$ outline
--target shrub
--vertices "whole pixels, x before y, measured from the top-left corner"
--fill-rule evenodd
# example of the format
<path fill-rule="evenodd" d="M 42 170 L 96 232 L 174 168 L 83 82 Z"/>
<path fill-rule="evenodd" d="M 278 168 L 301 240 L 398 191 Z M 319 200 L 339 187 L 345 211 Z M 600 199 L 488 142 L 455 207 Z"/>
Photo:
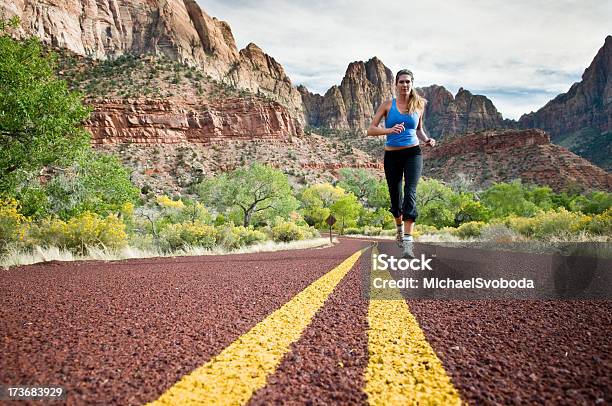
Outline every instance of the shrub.
<path fill-rule="evenodd" d="M 217 238 L 217 231 L 214 227 L 197 222 L 193 223 L 187 223 L 167 224 L 159 234 L 161 248 L 165 251 L 172 251 L 190 246 L 195 246 L 207 248 L 211 248 L 215 245 Z"/>
<path fill-rule="evenodd" d="M 535 234 L 536 230 L 536 221 L 532 218 L 510 216 L 503 220 L 504 225 L 517 232 L 524 236 L 531 237 Z"/>
<path fill-rule="evenodd" d="M 250 228 L 251 227 L 247 228 L 243 226 L 235 227 L 233 231 L 238 237 L 238 243 L 239 247 L 252 245 L 257 243 L 262 242 L 267 240 L 267 236 L 264 232 Z"/>
<path fill-rule="evenodd" d="M 378 236 L 380 235 L 382 231 L 382 227 L 366 226 L 364 226 L 363 233 L 368 236 Z"/>
<path fill-rule="evenodd" d="M 505 244 L 514 242 L 520 239 L 520 235 L 516 232 L 503 224 L 499 223 L 491 223 L 493 224 L 488 224 L 482 228 L 481 233 L 481 238 L 487 241 L 491 241 L 496 243 Z"/>
<path fill-rule="evenodd" d="M 479 221 L 471 221 L 466 223 L 465 223 L 460 226 L 455 230 L 453 234 L 461 238 L 465 238 L 476 237 L 480 236 L 482 230 L 486 223 Z"/>
<path fill-rule="evenodd" d="M 427 234 L 435 234 L 438 230 L 435 226 L 424 224 L 416 224 L 415 227 L 414 231 L 419 233 L 420 235 Z M 395 230 L 393 230 L 394 234 L 392 235 L 395 235 Z"/>
<path fill-rule="evenodd" d="M 355 227 L 349 227 L 344 230 L 344 234 L 349 235 L 359 234 L 363 234 L 363 228 Z"/>
<path fill-rule="evenodd" d="M 8 199 L 0 199 L 0 253 L 8 244 L 16 242 L 21 242 L 25 241 L 26 235 L 31 221 L 20 212 L 20 206 L 17 200 L 10 198 Z"/>
<path fill-rule="evenodd" d="M 539 213 L 533 219 L 535 223 L 534 237 L 540 239 L 554 236 L 573 234 L 585 216 L 581 213 L 575 213 L 567 211 L 564 207 L 556 211 L 552 210 Z"/>
<path fill-rule="evenodd" d="M 593 216 L 590 222 L 586 226 L 587 231 L 594 234 L 612 236 L 612 208 L 608 208 L 604 213 Z"/>
<path fill-rule="evenodd" d="M 59 219 L 45 219 L 31 229 L 29 245 L 54 246 L 67 249 L 84 255 L 88 247 L 96 247 L 116 249 L 126 247 L 128 238 L 123 221 L 115 215 L 109 215 L 105 219 L 92 212 L 85 212 L 65 222 Z"/>
<path fill-rule="evenodd" d="M 297 240 L 301 240 L 305 238 L 305 234 L 302 228 L 295 224 L 290 222 L 278 222 L 272 229 L 272 239 L 277 242 L 287 242 Z"/>

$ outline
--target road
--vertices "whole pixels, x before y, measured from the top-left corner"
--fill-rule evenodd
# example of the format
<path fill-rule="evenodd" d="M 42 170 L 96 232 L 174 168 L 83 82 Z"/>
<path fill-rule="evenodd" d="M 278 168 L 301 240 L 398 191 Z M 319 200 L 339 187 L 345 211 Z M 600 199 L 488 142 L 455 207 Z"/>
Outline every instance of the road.
<path fill-rule="evenodd" d="M 372 286 L 372 254 L 398 255 L 392 242 L 342 238 L 334 247 L 237 255 L 164 258 L 106 262 L 47 263 L 3 270 L 0 280 L 1 345 L 0 380 L 1 385 L 63 385 L 67 392 L 66 404 L 134 405 L 139 404 L 462 404 L 612 404 L 612 300 L 556 300 L 503 297 L 419 297 L 407 289 L 387 289 L 381 297 Z M 494 264 L 492 271 L 539 268 L 556 261 L 544 255 L 495 253 L 473 250 L 452 251 L 417 244 L 416 253 L 430 255 L 450 273 L 463 269 L 484 269 L 481 263 Z M 28 404 L 22 400 L 6 404 Z M 608 262 L 595 265 L 606 268 Z"/>

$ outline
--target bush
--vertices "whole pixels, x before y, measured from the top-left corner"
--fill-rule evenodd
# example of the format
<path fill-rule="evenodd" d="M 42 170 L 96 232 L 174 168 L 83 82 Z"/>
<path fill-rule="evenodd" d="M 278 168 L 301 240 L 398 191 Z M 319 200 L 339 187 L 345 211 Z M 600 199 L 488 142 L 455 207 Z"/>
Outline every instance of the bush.
<path fill-rule="evenodd" d="M 363 228 L 355 227 L 349 227 L 344 230 L 344 234 L 347 235 L 363 234 Z"/>
<path fill-rule="evenodd" d="M 104 219 L 94 213 L 85 212 L 65 222 L 59 219 L 45 219 L 31 229 L 29 245 L 54 246 L 71 250 L 80 254 L 85 254 L 88 247 L 97 247 L 115 249 L 126 247 L 128 238 L 123 221 L 115 215 L 109 215 Z"/>
<path fill-rule="evenodd" d="M 20 206 L 17 200 L 13 199 L 0 199 L 0 253 L 4 250 L 8 244 L 18 242 L 24 242 L 30 225 L 30 220 L 20 213 Z"/>
<path fill-rule="evenodd" d="M 532 219 L 535 223 L 533 236 L 538 239 L 542 239 L 554 236 L 567 235 L 576 232 L 580 224 L 587 216 L 585 216 L 581 213 L 576 213 L 570 212 L 563 208 L 556 211 L 552 210 L 539 213 Z"/>
<path fill-rule="evenodd" d="M 421 235 L 426 234 L 435 234 L 438 230 L 435 226 L 424 224 L 415 224 L 415 229 L 413 229 Z M 395 235 L 395 230 L 393 230 L 393 234 L 391 235 Z"/>
<path fill-rule="evenodd" d="M 593 216 L 590 222 L 586 226 L 586 230 L 591 233 L 599 235 L 603 235 L 612 236 L 612 208 L 610 208 L 601 214 Z"/>
<path fill-rule="evenodd" d="M 165 251 L 172 251 L 190 246 L 195 246 L 207 248 L 214 248 L 217 238 L 217 231 L 214 227 L 197 222 L 193 223 L 185 223 L 169 224 L 165 226 L 159 235 L 161 248 Z"/>
<path fill-rule="evenodd" d="M 453 234 L 461 238 L 465 238 L 476 237 L 480 236 L 482 230 L 486 223 L 479 221 L 471 221 L 466 223 L 465 223 L 460 226 L 455 230 Z"/>
<path fill-rule="evenodd" d="M 296 240 L 303 240 L 306 236 L 304 230 L 294 223 L 281 221 L 272 227 L 272 239 L 276 242 L 288 242 Z"/>
<path fill-rule="evenodd" d="M 247 228 L 243 226 L 235 227 L 233 231 L 238 237 L 238 245 L 239 247 L 252 245 L 257 243 L 262 242 L 267 240 L 267 236 L 264 232 L 250 228 L 251 227 Z"/>
<path fill-rule="evenodd" d="M 382 227 L 366 226 L 365 226 L 363 230 L 363 233 L 368 236 L 378 236 L 380 235 L 382 231 Z"/>

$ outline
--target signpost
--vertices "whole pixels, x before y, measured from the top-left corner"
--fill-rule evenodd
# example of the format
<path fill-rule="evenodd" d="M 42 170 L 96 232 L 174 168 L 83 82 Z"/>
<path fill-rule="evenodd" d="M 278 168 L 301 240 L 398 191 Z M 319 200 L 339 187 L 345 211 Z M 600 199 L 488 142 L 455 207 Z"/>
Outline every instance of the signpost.
<path fill-rule="evenodd" d="M 335 217 L 334 216 L 330 214 L 326 220 L 326 222 L 329 226 L 330 227 L 329 229 L 330 243 L 332 243 L 332 227 L 336 222 L 337 221 Z"/>

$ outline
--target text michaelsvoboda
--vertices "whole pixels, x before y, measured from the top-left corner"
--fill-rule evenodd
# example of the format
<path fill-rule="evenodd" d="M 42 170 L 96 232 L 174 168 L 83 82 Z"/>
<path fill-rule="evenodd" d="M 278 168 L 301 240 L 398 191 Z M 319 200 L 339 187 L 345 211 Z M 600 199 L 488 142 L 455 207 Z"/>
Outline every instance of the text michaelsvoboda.
<path fill-rule="evenodd" d="M 507 279 L 503 278 L 493 279 L 476 278 L 464 279 L 453 279 L 447 278 L 443 279 L 437 278 L 423 278 L 423 288 L 428 289 L 470 289 L 474 288 L 479 289 L 535 289 L 533 280 L 525 278 L 519 279 Z"/>

